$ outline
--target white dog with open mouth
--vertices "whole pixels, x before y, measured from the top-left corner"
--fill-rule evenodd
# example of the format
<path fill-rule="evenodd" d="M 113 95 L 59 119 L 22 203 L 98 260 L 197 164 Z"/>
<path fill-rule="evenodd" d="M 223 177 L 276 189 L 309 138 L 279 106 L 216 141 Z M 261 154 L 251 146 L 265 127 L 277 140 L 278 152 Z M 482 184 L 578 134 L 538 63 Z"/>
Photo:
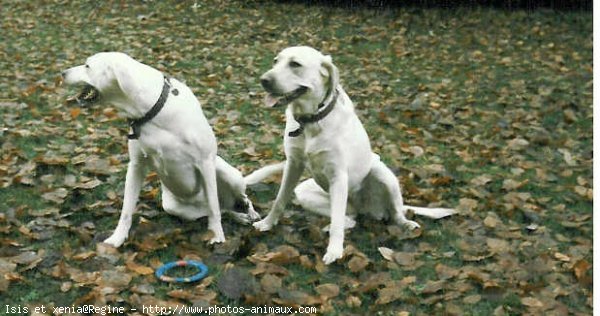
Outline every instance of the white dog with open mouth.
<path fill-rule="evenodd" d="M 378 219 L 391 218 L 398 224 L 405 225 L 412 229 L 420 227 L 417 223 L 404 217 L 406 210 L 411 209 L 417 214 L 437 219 L 456 213 L 453 209 L 437 208 L 423 208 L 404 205 L 398 181 L 392 171 L 372 151 L 366 131 L 354 111 L 353 103 L 339 84 L 339 74 L 331 59 L 311 47 L 291 47 L 283 50 L 276 56 L 274 66 L 261 77 L 261 83 L 268 94 L 265 100 L 268 106 L 287 106 L 284 142 L 285 159 L 282 183 L 269 215 L 253 225 L 260 231 L 267 231 L 276 224 L 287 203 L 295 192 L 296 201 L 304 208 L 331 218 L 328 247 L 323 260 L 327 265 L 343 256 L 344 228 L 355 226 L 352 216 L 359 212 L 367 213 Z M 296 186 L 305 167 L 309 170 L 312 177 Z M 270 168 L 274 173 L 277 168 Z"/>
<path fill-rule="evenodd" d="M 160 177 L 162 193 L 162 206 L 166 212 L 188 220 L 208 216 L 208 227 L 214 234 L 209 244 L 223 242 L 225 238 L 221 223 L 221 210 L 231 212 L 237 220 L 248 223 L 260 217 L 254 210 L 251 202 L 245 194 L 246 184 L 240 172 L 217 155 L 217 145 L 215 137 L 194 94 L 185 84 L 133 59 L 126 54 L 114 52 L 97 53 L 88 58 L 85 64 L 68 69 L 63 74 L 65 83 L 84 86 L 83 92 L 70 100 L 83 105 L 99 102 L 117 107 L 129 120 L 132 132 L 129 136 L 128 148 L 130 159 L 126 176 L 123 208 L 115 232 L 104 242 L 120 247 L 128 236 L 134 212 L 147 167 L 152 167 Z M 237 205 L 247 209 L 247 214 L 232 212 Z"/>

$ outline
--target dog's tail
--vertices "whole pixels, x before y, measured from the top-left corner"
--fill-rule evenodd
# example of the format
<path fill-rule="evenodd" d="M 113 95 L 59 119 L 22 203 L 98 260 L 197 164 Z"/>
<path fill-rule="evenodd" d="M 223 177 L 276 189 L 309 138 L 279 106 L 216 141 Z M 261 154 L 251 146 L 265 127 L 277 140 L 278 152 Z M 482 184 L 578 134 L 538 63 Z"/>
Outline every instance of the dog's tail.
<path fill-rule="evenodd" d="M 409 210 L 407 209 L 413 210 L 415 214 L 435 219 L 440 219 L 457 213 L 457 211 L 453 209 L 443 208 L 431 208 L 419 207 L 408 205 L 403 206 L 404 211 Z"/>
<path fill-rule="evenodd" d="M 268 165 L 257 170 L 246 176 L 244 179 L 247 185 L 256 184 L 267 178 L 271 176 L 282 172 L 285 165 L 285 161 L 276 164 Z"/>

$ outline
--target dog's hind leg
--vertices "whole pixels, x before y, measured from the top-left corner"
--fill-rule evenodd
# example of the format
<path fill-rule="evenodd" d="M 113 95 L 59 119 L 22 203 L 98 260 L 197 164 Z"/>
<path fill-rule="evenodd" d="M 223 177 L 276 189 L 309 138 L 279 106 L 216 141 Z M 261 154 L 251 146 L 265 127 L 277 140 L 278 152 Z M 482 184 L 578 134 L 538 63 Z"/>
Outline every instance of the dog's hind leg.
<path fill-rule="evenodd" d="M 407 219 L 405 215 L 405 209 L 398 181 L 393 173 L 384 163 L 377 159 L 373 164 L 372 168 L 368 176 L 375 180 L 377 182 L 382 185 L 382 189 L 386 190 L 387 196 L 390 205 L 392 209 L 392 216 L 395 222 L 399 225 L 407 226 L 410 229 L 415 229 L 421 227 L 418 223 Z"/>
<path fill-rule="evenodd" d="M 331 214 L 329 193 L 325 192 L 312 178 L 304 181 L 297 186 L 294 191 L 295 196 L 292 202 L 300 206 L 304 209 L 323 216 L 330 217 Z M 346 216 L 344 226 L 345 229 L 353 228 L 356 224 L 355 220 L 348 216 Z M 350 203 L 347 207 L 347 214 L 353 214 L 354 212 Z M 323 229 L 327 231 L 329 230 L 329 225 Z"/>
<path fill-rule="evenodd" d="M 216 162 L 217 182 L 218 188 L 219 202 L 223 213 L 227 212 L 234 216 L 234 219 L 241 223 L 248 224 L 261 218 L 260 216 L 255 210 L 251 201 L 246 194 L 246 183 L 240 171 L 229 164 L 219 156 L 216 156 Z M 241 205 L 246 212 L 245 214 L 232 211 L 236 205 L 236 204 Z"/>

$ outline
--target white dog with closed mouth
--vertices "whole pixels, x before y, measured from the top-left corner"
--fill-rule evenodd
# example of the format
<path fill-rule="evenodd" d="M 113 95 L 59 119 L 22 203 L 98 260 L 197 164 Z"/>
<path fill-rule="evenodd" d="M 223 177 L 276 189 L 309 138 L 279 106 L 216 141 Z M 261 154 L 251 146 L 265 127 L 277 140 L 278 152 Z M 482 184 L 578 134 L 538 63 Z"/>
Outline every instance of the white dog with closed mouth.
<path fill-rule="evenodd" d="M 202 111 L 200 104 L 192 92 L 185 84 L 133 59 L 126 54 L 114 52 L 103 52 L 89 57 L 84 65 L 73 67 L 63 72 L 64 83 L 84 86 L 83 92 L 70 100 L 85 105 L 98 102 L 115 106 L 129 119 L 132 132 L 129 136 L 128 147 L 130 159 L 125 181 L 124 201 L 119 221 L 114 233 L 104 241 L 117 247 L 123 244 L 129 233 L 133 215 L 147 168 L 152 167 L 160 178 L 162 194 L 162 206 L 166 212 L 188 220 L 208 216 L 208 227 L 214 234 L 209 243 L 219 243 L 226 240 L 221 223 L 221 210 L 233 213 L 236 219 L 248 223 L 259 217 L 245 193 L 246 185 L 241 173 L 217 155 L 217 145 L 215 137 Z M 232 212 L 236 204 L 246 208 L 247 214 Z"/>
<path fill-rule="evenodd" d="M 456 213 L 453 209 L 437 208 L 423 208 L 404 205 L 398 181 L 392 171 L 372 151 L 367 133 L 354 111 L 353 103 L 339 84 L 339 76 L 330 56 L 326 56 L 311 47 L 287 47 L 276 56 L 274 66 L 261 77 L 261 83 L 268 94 L 265 101 L 270 107 L 287 105 L 284 144 L 286 159 L 283 168 L 283 180 L 272 209 L 266 217 L 253 225 L 260 231 L 267 231 L 276 224 L 287 203 L 295 193 L 296 202 L 306 209 L 330 217 L 329 242 L 323 260 L 327 265 L 343 256 L 344 227 L 353 227 L 354 221 L 351 216 L 359 212 L 366 213 L 378 219 L 392 218 L 395 222 L 413 229 L 418 228 L 419 224 L 404 217 L 406 210 L 411 209 L 417 214 L 437 219 Z M 309 170 L 312 177 L 296 186 L 305 167 Z M 271 167 L 271 171 L 275 172 L 277 168 Z"/>

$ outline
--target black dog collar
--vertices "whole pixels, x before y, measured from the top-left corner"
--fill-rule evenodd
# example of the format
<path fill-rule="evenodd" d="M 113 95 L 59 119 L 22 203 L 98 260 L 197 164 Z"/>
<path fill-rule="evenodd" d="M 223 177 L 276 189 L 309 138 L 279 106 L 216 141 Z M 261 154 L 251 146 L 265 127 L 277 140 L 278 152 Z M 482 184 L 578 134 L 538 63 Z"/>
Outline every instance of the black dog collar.
<path fill-rule="evenodd" d="M 314 123 L 319 121 L 327 116 L 333 109 L 337 100 L 338 94 L 337 88 L 331 101 L 325 106 L 322 102 L 318 107 L 319 110 L 316 114 L 299 116 L 298 118 L 294 118 L 301 126 L 297 129 L 288 133 L 288 136 L 292 137 L 296 137 L 302 134 L 305 125 L 309 123 Z"/>
<path fill-rule="evenodd" d="M 161 94 L 159 98 L 152 108 L 141 118 L 137 119 L 130 119 L 129 123 L 131 130 L 127 137 L 131 140 L 132 139 L 138 139 L 140 136 L 140 132 L 141 126 L 154 118 L 161 110 L 164 106 L 167 100 L 169 91 L 171 87 L 170 80 L 164 75 L 164 82 Z M 176 96 L 178 93 L 178 89 L 173 89 L 172 93 Z"/>

